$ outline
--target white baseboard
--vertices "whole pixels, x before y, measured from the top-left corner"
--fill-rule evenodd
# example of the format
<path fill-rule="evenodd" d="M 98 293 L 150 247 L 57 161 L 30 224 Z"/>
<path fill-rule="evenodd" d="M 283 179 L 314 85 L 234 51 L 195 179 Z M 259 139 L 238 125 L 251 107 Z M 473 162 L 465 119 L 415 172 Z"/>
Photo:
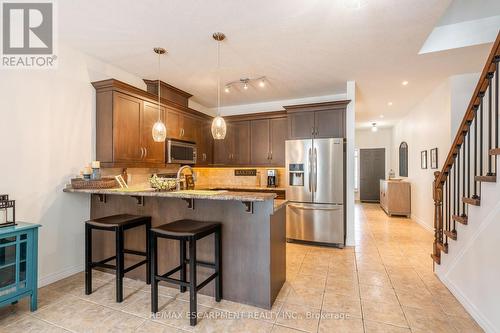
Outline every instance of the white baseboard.
<path fill-rule="evenodd" d="M 500 333 L 497 327 L 496 329 L 494 326 L 480 311 L 453 283 L 446 278 L 443 278 L 438 275 L 436 275 L 464 307 L 467 311 L 474 319 L 483 330 L 488 333 Z"/>
<path fill-rule="evenodd" d="M 38 287 L 42 287 L 50 284 L 62 279 L 83 271 L 85 266 L 81 265 L 77 265 L 77 266 L 70 267 L 55 273 L 50 274 L 46 276 L 39 278 L 38 283 Z"/>
<path fill-rule="evenodd" d="M 434 231 L 433 227 L 425 223 L 425 221 L 414 215 L 411 215 L 411 219 L 418 223 L 420 225 L 425 229 L 430 232 L 433 233 Z"/>

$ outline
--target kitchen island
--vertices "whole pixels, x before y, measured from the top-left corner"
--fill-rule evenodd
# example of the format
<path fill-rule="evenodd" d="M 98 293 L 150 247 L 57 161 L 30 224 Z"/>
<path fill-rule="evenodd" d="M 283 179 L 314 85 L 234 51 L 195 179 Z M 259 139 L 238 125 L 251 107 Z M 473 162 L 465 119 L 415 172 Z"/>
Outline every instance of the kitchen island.
<path fill-rule="evenodd" d="M 222 265 L 223 299 L 270 309 L 286 279 L 285 200 L 275 200 L 276 194 L 272 193 L 202 190 L 191 190 L 167 192 L 128 189 L 84 190 L 66 188 L 64 192 L 86 194 L 91 194 L 91 218 L 97 218 L 115 214 L 135 214 L 152 216 L 152 227 L 182 219 L 191 219 L 209 222 L 213 221 L 222 223 Z M 164 239 L 158 243 L 159 266 L 160 272 L 166 272 L 179 264 L 179 245 L 177 241 Z M 114 239 L 111 233 L 96 231 L 93 236 L 93 249 L 94 261 L 114 255 Z M 127 231 L 125 238 L 125 248 L 135 250 L 144 250 L 145 244 L 144 231 L 140 229 Z M 213 234 L 199 241 L 197 245 L 197 255 L 200 261 L 213 261 Z M 145 267 L 142 267 L 127 273 L 128 277 L 145 280 Z M 198 267 L 198 281 L 202 281 L 212 273 L 210 269 Z M 214 288 L 213 281 L 199 292 L 213 297 Z M 132 255 L 125 255 L 126 268 L 139 260 Z"/>

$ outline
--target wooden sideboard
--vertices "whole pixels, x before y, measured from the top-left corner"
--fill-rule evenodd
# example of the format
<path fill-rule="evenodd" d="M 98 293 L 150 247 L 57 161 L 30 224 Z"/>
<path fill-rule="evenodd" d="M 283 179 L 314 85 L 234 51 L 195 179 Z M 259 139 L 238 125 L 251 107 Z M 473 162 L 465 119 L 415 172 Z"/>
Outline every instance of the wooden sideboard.
<path fill-rule="evenodd" d="M 401 215 L 405 216 L 410 217 L 411 213 L 411 184 L 405 181 L 391 180 L 380 180 L 380 205 L 383 210 L 390 216 L 395 215 Z"/>

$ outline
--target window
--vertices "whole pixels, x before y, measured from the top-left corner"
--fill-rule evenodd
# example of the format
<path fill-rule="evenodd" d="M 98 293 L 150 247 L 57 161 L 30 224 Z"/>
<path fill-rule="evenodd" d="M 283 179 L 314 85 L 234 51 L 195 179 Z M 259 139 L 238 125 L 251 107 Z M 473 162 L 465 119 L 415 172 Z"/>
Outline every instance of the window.
<path fill-rule="evenodd" d="M 408 146 L 406 142 L 402 142 L 399 147 L 399 176 L 404 177 L 408 177 Z"/>
<path fill-rule="evenodd" d="M 354 163 L 355 167 L 354 180 L 354 190 L 356 193 L 359 189 L 359 149 L 355 149 L 354 154 Z"/>

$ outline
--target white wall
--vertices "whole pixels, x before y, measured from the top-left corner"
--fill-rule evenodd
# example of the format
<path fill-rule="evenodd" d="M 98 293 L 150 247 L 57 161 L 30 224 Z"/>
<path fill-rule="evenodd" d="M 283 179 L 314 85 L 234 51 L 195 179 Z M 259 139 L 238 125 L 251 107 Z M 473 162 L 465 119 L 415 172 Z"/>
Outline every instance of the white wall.
<path fill-rule="evenodd" d="M 145 89 L 141 79 L 60 44 L 58 53 L 59 64 L 57 70 L 3 70 L 0 75 L 0 173 L 0 192 L 9 194 L 16 202 L 16 213 L 19 220 L 41 224 L 39 240 L 39 276 L 41 284 L 46 284 L 78 271 L 83 268 L 84 248 L 84 220 L 88 219 L 90 210 L 88 196 L 62 193 L 62 190 L 71 177 L 79 173 L 80 169 L 91 160 L 94 155 L 95 91 L 90 82 L 113 77 Z"/>
<path fill-rule="evenodd" d="M 433 210 L 432 185 L 434 178 L 433 173 L 441 168 L 445 157 L 450 147 L 450 84 L 448 80 L 441 84 L 428 96 L 405 116 L 401 121 L 394 126 L 393 137 L 393 146 L 392 153 L 395 158 L 392 159 L 392 168 L 399 177 L 399 166 L 398 159 L 400 142 L 405 141 L 408 145 L 408 180 L 411 184 L 411 201 L 412 218 L 429 230 L 433 230 Z M 430 149 L 438 147 L 438 160 L 439 164 L 437 170 L 430 169 Z M 428 169 L 420 169 L 420 153 L 424 150 L 428 150 Z"/>
<path fill-rule="evenodd" d="M 356 99 L 356 85 L 355 81 L 347 81 L 347 99 L 352 101 L 347 105 L 346 116 L 346 169 L 346 205 L 345 203 L 347 225 L 346 236 L 346 245 L 351 246 L 355 245 L 354 214 L 354 204 L 355 200 L 354 185 L 354 171 L 355 167 L 354 162 L 355 138 L 355 121 Z"/>
<path fill-rule="evenodd" d="M 392 146 L 392 140 L 393 128 L 391 127 L 389 128 L 379 128 L 377 132 L 372 132 L 371 129 L 356 129 L 355 149 L 360 149 L 385 148 L 385 172 L 384 174 L 387 179 L 390 169 L 392 168 L 391 164 Z M 359 200 L 359 190 L 356 194 L 356 200 Z M 359 169 L 358 171 L 358 180 L 359 178 Z"/>
<path fill-rule="evenodd" d="M 463 119 L 464 113 L 470 102 L 472 95 L 480 77 L 480 73 L 469 73 L 467 74 L 457 75 L 449 77 L 450 85 L 450 95 L 451 99 L 450 103 L 451 111 L 450 118 L 451 116 L 451 140 L 453 141 L 457 133 L 457 130 Z"/>
<path fill-rule="evenodd" d="M 500 226 L 500 182 L 495 183 L 483 183 L 481 190 L 481 207 L 469 206 L 467 214 L 470 222 L 465 226 L 457 223 L 458 242 L 449 241 L 449 250 L 448 254 L 441 253 L 441 265 L 436 265 L 436 272 L 439 277 L 486 332 L 500 332 L 500 296 L 500 262 L 498 258 Z"/>

